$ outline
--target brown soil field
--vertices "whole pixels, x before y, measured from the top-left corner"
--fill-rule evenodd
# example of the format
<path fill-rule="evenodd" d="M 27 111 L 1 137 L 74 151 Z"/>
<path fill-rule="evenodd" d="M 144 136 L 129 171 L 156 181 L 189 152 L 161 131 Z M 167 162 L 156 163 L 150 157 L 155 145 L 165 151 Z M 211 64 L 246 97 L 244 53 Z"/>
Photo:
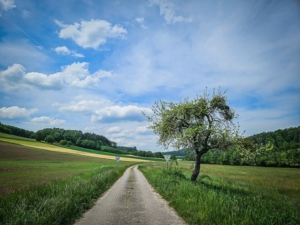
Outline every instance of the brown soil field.
<path fill-rule="evenodd" d="M 64 148 L 44 143 L 39 142 L 35 142 L 19 140 L 7 138 L 4 138 L 0 137 L 0 141 L 8 142 L 21 145 L 24 146 L 52 151 L 64 153 L 77 154 L 77 155 L 88 156 L 98 158 L 115 160 L 115 156 L 113 156 L 98 154 L 91 153 L 78 151 Z M 139 159 L 122 157 L 121 158 L 122 161 L 133 162 L 148 162 L 150 161 Z"/>
<path fill-rule="evenodd" d="M 68 161 L 93 161 L 94 159 L 90 157 L 83 157 L 79 155 L 62 153 L 63 154 L 57 154 L 57 152 L 48 151 L 46 150 L 42 150 L 25 146 L 8 143 L 4 142 L 0 142 L 0 159 L 3 160 L 7 159 L 14 160 L 40 160 L 38 161 L 47 160 L 51 160 L 55 161 L 56 160 L 63 161 L 67 160 Z M 3 169 L 0 164 L 0 170 Z"/>

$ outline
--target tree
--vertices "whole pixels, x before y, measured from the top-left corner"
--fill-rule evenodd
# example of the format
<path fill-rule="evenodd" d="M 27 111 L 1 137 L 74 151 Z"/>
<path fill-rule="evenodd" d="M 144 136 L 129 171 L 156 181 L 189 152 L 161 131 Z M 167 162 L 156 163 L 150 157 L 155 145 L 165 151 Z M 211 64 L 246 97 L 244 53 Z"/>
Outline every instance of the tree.
<path fill-rule="evenodd" d="M 49 135 L 43 140 L 48 143 L 53 144 L 54 140 L 54 137 L 51 135 Z"/>
<path fill-rule="evenodd" d="M 206 88 L 206 90 L 202 96 L 196 96 L 195 100 L 190 100 L 187 98 L 182 102 L 176 103 L 160 101 L 156 101 L 152 108 L 153 114 L 150 116 L 145 115 L 151 124 L 150 127 L 159 137 L 158 144 L 163 145 L 166 149 L 170 146 L 176 149 L 184 148 L 190 151 L 194 151 L 196 154 L 195 166 L 190 180 L 195 182 L 200 172 L 200 159 L 205 153 L 212 149 L 224 150 L 236 143 L 240 138 L 238 127 L 233 123 L 233 119 L 237 117 L 237 115 L 233 109 L 228 106 L 226 92 L 222 92 L 219 88 L 218 92 L 214 90 L 211 97 Z"/>

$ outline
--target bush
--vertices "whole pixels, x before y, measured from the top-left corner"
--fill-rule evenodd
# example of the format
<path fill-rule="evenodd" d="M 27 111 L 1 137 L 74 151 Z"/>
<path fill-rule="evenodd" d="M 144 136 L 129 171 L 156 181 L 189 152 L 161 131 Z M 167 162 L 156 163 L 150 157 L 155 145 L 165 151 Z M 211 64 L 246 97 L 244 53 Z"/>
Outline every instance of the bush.
<path fill-rule="evenodd" d="M 54 140 L 54 137 L 51 135 L 49 135 L 43 140 L 48 143 L 53 144 Z"/>
<path fill-rule="evenodd" d="M 61 145 L 67 145 L 69 143 L 65 140 L 62 140 L 58 143 Z"/>

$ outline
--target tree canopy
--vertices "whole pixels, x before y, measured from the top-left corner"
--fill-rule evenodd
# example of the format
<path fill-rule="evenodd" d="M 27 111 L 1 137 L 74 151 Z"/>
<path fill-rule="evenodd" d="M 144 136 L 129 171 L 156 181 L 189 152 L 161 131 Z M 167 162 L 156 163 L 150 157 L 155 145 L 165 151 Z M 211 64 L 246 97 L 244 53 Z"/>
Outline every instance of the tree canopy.
<path fill-rule="evenodd" d="M 182 102 L 176 103 L 160 101 L 156 101 L 152 108 L 153 114 L 147 117 L 149 122 L 151 123 L 150 127 L 159 137 L 158 144 L 163 145 L 165 148 L 172 147 L 176 149 L 184 148 L 196 152 L 196 157 L 195 168 L 191 178 L 192 182 L 196 180 L 200 171 L 200 160 L 201 156 L 211 149 L 216 149 L 223 150 L 237 142 L 240 138 L 238 126 L 233 123 L 233 119 L 238 117 L 237 115 L 227 102 L 226 92 L 223 92 L 219 89 L 213 91 L 211 96 L 206 89 L 203 95 L 198 95 L 195 99 L 191 100 L 187 98 Z"/>

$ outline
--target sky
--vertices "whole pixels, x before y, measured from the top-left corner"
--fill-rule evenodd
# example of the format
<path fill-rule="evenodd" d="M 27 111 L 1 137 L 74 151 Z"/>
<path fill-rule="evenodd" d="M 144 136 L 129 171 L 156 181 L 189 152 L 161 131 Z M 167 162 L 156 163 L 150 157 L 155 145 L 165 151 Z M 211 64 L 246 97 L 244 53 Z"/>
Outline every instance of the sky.
<path fill-rule="evenodd" d="M 142 112 L 150 115 L 155 101 L 179 102 L 188 97 L 192 99 L 203 93 L 206 87 L 210 93 L 215 87 L 227 92 L 229 105 L 240 115 L 234 122 L 239 123 L 241 132 L 245 130 L 245 136 L 292 127 L 300 126 L 300 0 L 262 0 L 258 1 L 238 0 L 112 0 L 56 0 L 0 0 L 0 119 L 1 123 L 35 131 L 50 127 L 78 130 L 104 135 L 121 146 L 136 146 L 139 150 L 164 151 L 163 147 L 156 145 L 158 137 L 147 128 L 149 124 Z"/>

